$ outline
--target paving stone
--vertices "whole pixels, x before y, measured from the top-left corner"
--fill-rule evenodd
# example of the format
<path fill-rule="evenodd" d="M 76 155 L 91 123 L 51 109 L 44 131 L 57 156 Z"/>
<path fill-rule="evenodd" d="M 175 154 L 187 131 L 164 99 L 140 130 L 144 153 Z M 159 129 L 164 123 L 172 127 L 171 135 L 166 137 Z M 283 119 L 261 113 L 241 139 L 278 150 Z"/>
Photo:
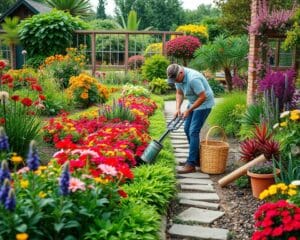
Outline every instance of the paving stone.
<path fill-rule="evenodd" d="M 187 205 L 197 207 L 209 209 L 218 210 L 220 205 L 216 203 L 207 202 L 205 201 L 201 201 L 185 199 L 180 199 L 179 203 L 183 205 Z"/>
<path fill-rule="evenodd" d="M 180 148 L 184 148 L 188 149 L 189 147 L 189 143 L 188 145 L 187 140 L 185 143 L 173 144 L 172 145 L 174 149 Z"/>
<path fill-rule="evenodd" d="M 177 182 L 181 184 L 200 184 L 204 185 L 213 184 L 213 182 L 209 179 L 204 179 L 188 178 L 180 178 L 182 179 L 178 179 Z"/>
<path fill-rule="evenodd" d="M 175 152 L 174 154 L 176 158 L 187 158 L 188 157 L 188 153 L 177 153 Z"/>
<path fill-rule="evenodd" d="M 169 230 L 167 231 L 172 235 L 174 235 L 183 237 L 200 239 L 205 240 L 209 240 L 207 239 L 214 240 L 227 240 L 229 231 L 225 229 L 217 228 L 212 228 L 199 226 L 195 226 L 179 224 L 173 224 Z"/>
<path fill-rule="evenodd" d="M 191 190 L 203 192 L 215 192 L 215 190 L 212 185 L 208 185 L 188 184 L 181 184 L 181 186 L 180 186 L 182 190 Z"/>
<path fill-rule="evenodd" d="M 187 137 L 184 135 L 171 136 L 173 135 L 170 136 L 172 140 L 173 139 L 179 140 L 177 139 L 186 140 L 187 142 Z"/>
<path fill-rule="evenodd" d="M 194 172 L 194 173 L 178 174 L 177 175 L 178 177 L 193 178 L 197 178 L 201 179 L 206 178 L 210 178 L 210 176 L 208 174 L 199 172 Z"/>
<path fill-rule="evenodd" d="M 184 165 L 186 163 L 186 159 L 188 158 L 184 157 L 186 158 L 176 158 L 175 160 L 178 166 L 179 165 Z"/>
<path fill-rule="evenodd" d="M 217 219 L 224 215 L 224 212 L 212 210 L 203 209 L 192 207 L 191 207 L 179 214 L 176 218 L 177 219 L 182 221 L 191 222 L 195 222 L 207 224 L 211 223 Z"/>
<path fill-rule="evenodd" d="M 189 149 L 183 148 L 176 148 L 174 149 L 175 153 L 189 153 Z"/>
<path fill-rule="evenodd" d="M 187 140 L 179 139 L 171 139 L 172 144 L 187 144 L 188 143 Z"/>
<path fill-rule="evenodd" d="M 181 199 L 198 200 L 207 201 L 213 202 L 218 201 L 220 200 L 219 196 L 215 193 L 202 193 L 186 192 L 182 193 L 178 193 L 177 196 L 180 200 Z"/>

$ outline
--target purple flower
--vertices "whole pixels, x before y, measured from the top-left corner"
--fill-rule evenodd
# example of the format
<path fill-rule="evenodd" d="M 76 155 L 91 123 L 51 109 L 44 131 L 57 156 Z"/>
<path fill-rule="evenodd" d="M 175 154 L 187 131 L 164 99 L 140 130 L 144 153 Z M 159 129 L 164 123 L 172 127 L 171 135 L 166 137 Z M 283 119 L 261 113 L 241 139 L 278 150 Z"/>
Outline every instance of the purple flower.
<path fill-rule="evenodd" d="M 4 205 L 9 194 L 10 186 L 8 178 L 7 180 L 6 178 L 3 184 L 0 189 L 0 203 L 1 201 Z"/>
<path fill-rule="evenodd" d="M 15 209 L 16 205 L 16 201 L 15 194 L 13 189 L 10 189 L 8 196 L 6 199 L 5 204 L 5 209 L 10 210 L 8 211 L 13 211 Z"/>
<path fill-rule="evenodd" d="M 69 193 L 69 185 L 70 179 L 69 166 L 69 162 L 66 162 L 64 165 L 62 173 L 59 180 L 60 194 L 63 195 L 68 195 Z"/>
<path fill-rule="evenodd" d="M 0 184 L 2 184 L 3 183 L 5 179 L 11 179 L 10 172 L 8 166 L 8 164 L 6 160 L 3 160 L 1 164 L 0 173 Z"/>
<path fill-rule="evenodd" d="M 32 140 L 30 144 L 29 152 L 28 155 L 27 160 L 27 164 L 30 170 L 34 171 L 37 170 L 40 164 L 40 159 L 37 151 L 36 144 L 34 140 Z"/>
<path fill-rule="evenodd" d="M 0 127 L 0 150 L 3 150 L 8 151 L 9 149 L 9 147 L 8 136 L 7 136 L 3 127 Z"/>

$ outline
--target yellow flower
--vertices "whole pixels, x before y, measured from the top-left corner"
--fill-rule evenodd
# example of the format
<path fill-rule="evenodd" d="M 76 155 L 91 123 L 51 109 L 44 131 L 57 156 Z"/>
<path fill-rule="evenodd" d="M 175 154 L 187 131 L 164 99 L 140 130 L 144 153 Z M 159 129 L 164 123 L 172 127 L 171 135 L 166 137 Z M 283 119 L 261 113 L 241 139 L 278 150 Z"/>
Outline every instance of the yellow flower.
<path fill-rule="evenodd" d="M 20 181 L 21 188 L 28 188 L 29 184 L 29 181 L 27 180 L 21 180 L 21 183 Z"/>
<path fill-rule="evenodd" d="M 293 196 L 297 194 L 297 191 L 292 189 L 291 188 L 288 192 L 289 197 L 290 196 Z"/>
<path fill-rule="evenodd" d="M 88 99 L 89 96 L 87 92 L 82 92 L 84 93 L 81 93 L 80 97 L 83 99 Z"/>
<path fill-rule="evenodd" d="M 300 114 L 294 111 L 292 111 L 291 114 L 290 119 L 294 121 L 299 120 L 300 118 Z"/>
<path fill-rule="evenodd" d="M 276 185 L 271 185 L 273 186 L 270 186 L 268 190 L 269 190 L 269 194 L 272 195 L 276 194 L 277 193 L 277 189 Z"/>
<path fill-rule="evenodd" d="M 97 178 L 94 178 L 94 181 L 98 183 L 106 184 L 110 181 L 108 179 L 104 179 L 99 177 L 95 177 Z"/>
<path fill-rule="evenodd" d="M 48 195 L 42 191 L 41 192 L 40 191 L 38 195 L 40 198 L 44 198 Z"/>
<path fill-rule="evenodd" d="M 23 162 L 23 158 L 20 156 L 14 155 L 11 157 L 11 161 L 15 164 L 18 164 L 22 162 Z"/>
<path fill-rule="evenodd" d="M 269 191 L 268 190 L 264 190 L 264 191 L 260 193 L 259 198 L 261 200 L 262 200 L 269 196 Z"/>
<path fill-rule="evenodd" d="M 285 121 L 286 122 L 281 122 L 280 125 L 282 127 L 286 127 L 287 126 L 287 122 Z"/>
<path fill-rule="evenodd" d="M 30 237 L 29 236 L 27 233 L 19 233 L 17 234 L 16 235 L 16 240 L 26 240 Z"/>

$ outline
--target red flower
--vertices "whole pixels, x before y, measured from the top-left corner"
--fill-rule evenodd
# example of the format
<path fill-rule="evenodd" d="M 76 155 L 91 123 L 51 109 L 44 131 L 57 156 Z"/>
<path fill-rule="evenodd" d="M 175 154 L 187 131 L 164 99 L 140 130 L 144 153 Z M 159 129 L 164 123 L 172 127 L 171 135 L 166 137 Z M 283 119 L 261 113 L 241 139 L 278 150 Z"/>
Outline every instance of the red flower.
<path fill-rule="evenodd" d="M 119 189 L 118 192 L 121 197 L 126 198 L 128 197 L 127 193 L 125 191 L 121 189 Z"/>
<path fill-rule="evenodd" d="M 21 101 L 21 102 L 23 105 L 28 107 L 31 106 L 33 102 L 32 101 L 30 98 L 23 98 Z"/>
<path fill-rule="evenodd" d="M 46 100 L 46 97 L 43 95 L 39 95 L 39 99 L 42 100 Z"/>
<path fill-rule="evenodd" d="M 0 70 L 4 69 L 6 67 L 6 63 L 4 61 L 0 61 Z"/>
<path fill-rule="evenodd" d="M 0 123 L 2 126 L 5 122 L 6 121 L 5 118 L 0 118 Z"/>
<path fill-rule="evenodd" d="M 11 99 L 14 101 L 19 101 L 20 97 L 21 96 L 16 95 L 12 95 L 14 96 L 11 96 Z"/>
<path fill-rule="evenodd" d="M 34 84 L 31 86 L 32 90 L 35 90 L 39 92 L 42 92 L 42 87 L 40 85 Z"/>

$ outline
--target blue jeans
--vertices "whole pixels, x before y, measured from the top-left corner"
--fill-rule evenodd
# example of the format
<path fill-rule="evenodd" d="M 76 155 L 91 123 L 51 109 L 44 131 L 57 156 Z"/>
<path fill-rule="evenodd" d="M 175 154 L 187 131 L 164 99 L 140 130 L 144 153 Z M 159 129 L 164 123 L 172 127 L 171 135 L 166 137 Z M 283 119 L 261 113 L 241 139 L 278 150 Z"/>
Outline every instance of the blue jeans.
<path fill-rule="evenodd" d="M 195 110 L 190 113 L 186 119 L 184 125 L 184 130 L 188 140 L 189 144 L 189 155 L 186 163 L 189 165 L 194 166 L 199 166 L 200 164 L 199 148 L 200 146 L 200 133 L 202 126 L 203 126 L 206 119 L 211 111 L 211 109 L 205 109 L 201 110 Z"/>

